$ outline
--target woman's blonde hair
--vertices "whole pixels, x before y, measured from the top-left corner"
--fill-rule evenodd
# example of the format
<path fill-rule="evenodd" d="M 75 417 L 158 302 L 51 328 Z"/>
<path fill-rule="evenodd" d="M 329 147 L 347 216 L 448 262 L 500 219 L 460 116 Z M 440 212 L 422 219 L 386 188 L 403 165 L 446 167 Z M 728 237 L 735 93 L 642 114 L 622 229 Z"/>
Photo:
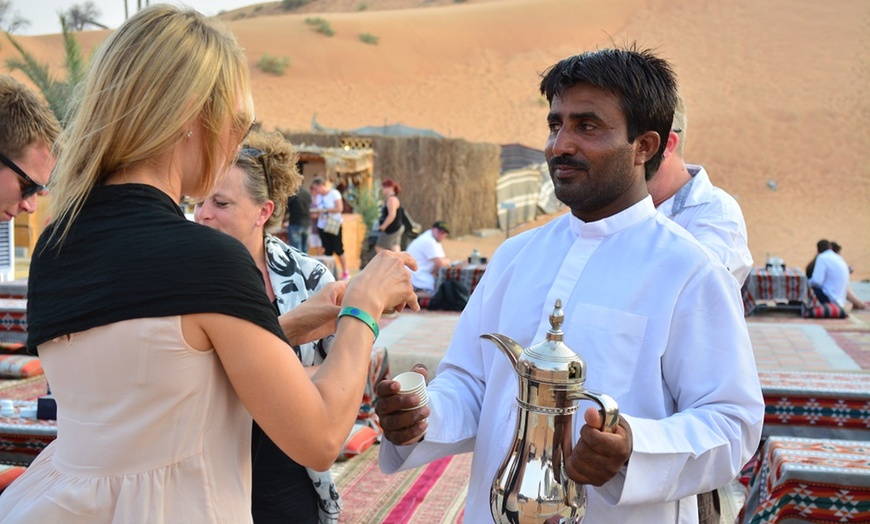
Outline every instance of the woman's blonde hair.
<path fill-rule="evenodd" d="M 265 133 L 255 132 L 248 137 L 235 164 L 245 172 L 243 186 L 247 195 L 259 206 L 271 199 L 275 204 L 273 213 L 264 225 L 264 231 L 269 231 L 282 223 L 289 197 L 296 194 L 302 182 L 302 176 L 298 173 L 297 166 L 298 155 L 290 142 L 279 132 Z"/>
<path fill-rule="evenodd" d="M 226 150 L 219 133 L 231 122 L 237 140 L 241 140 L 253 120 L 248 68 L 243 52 L 231 33 L 215 21 L 193 10 L 165 5 L 156 5 L 141 10 L 110 35 L 93 58 L 70 124 L 60 138 L 62 147 L 52 185 L 51 217 L 67 221 L 60 235 L 62 240 L 94 186 L 104 183 L 113 173 L 145 165 L 170 152 L 190 131 L 201 134 L 202 175 L 195 191 L 203 195 L 212 192 L 217 178 L 233 160 L 236 150 Z M 234 114 L 238 96 L 243 96 L 247 106 L 241 114 Z"/>

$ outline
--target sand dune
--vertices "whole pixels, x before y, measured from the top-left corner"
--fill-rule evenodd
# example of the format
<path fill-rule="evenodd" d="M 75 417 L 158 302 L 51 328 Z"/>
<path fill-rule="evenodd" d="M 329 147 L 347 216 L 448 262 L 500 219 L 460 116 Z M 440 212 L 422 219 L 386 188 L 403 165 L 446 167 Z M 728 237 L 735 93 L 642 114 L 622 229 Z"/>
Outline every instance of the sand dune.
<path fill-rule="evenodd" d="M 266 54 L 291 59 L 291 66 L 282 77 L 252 69 L 258 119 L 268 128 L 308 130 L 313 116 L 325 127 L 346 128 L 399 122 L 470 140 L 544 147 L 546 106 L 537 93 L 538 74 L 560 58 L 588 49 L 634 41 L 655 49 L 674 64 L 688 105 L 689 119 L 687 160 L 705 164 L 716 183 L 737 197 L 748 222 L 751 249 L 757 262 L 763 263 L 767 255 L 783 257 L 790 265 L 804 266 L 813 255 L 818 238 L 830 238 L 843 244 L 845 258 L 856 267 L 855 278 L 870 278 L 870 134 L 866 131 L 870 110 L 870 30 L 870 4 L 862 0 L 782 0 L 717 2 L 710 0 L 482 0 L 422 2 L 415 0 L 370 0 L 370 10 L 356 10 L 360 2 L 318 0 L 305 8 L 309 12 L 325 5 L 346 11 L 320 13 L 337 33 L 331 38 L 315 32 L 305 21 L 313 12 L 254 17 L 227 22 L 246 49 L 252 64 Z M 60 59 L 60 40 L 55 36 L 20 38 L 26 46 L 55 65 Z M 88 50 L 105 36 L 104 31 L 81 33 L 82 45 Z M 379 37 L 377 46 L 359 41 L 361 32 Z M 12 56 L 11 46 L 3 45 L 0 58 Z M 387 9 L 415 5 L 423 8 Z"/>

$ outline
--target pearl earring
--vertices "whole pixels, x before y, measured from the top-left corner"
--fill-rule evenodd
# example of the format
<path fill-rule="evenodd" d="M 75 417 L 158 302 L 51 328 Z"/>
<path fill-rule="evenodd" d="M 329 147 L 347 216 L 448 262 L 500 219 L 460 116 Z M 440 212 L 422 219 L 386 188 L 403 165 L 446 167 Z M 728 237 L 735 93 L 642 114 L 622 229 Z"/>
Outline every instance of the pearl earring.
<path fill-rule="evenodd" d="M 188 139 L 192 137 L 192 133 L 193 134 L 191 130 L 188 130 L 186 134 L 186 136 Z"/>

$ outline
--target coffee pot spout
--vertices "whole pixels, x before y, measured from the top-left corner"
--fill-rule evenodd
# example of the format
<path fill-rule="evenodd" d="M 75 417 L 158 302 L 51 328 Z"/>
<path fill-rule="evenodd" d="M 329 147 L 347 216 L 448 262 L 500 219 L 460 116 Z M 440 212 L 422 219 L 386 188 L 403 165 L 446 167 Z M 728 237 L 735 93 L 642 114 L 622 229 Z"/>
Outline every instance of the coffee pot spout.
<path fill-rule="evenodd" d="M 501 334 L 495 333 L 486 333 L 481 335 L 481 338 L 488 340 L 492 342 L 501 349 L 504 354 L 508 357 L 514 367 L 516 367 L 518 361 L 524 351 L 524 348 L 511 338 Z"/>

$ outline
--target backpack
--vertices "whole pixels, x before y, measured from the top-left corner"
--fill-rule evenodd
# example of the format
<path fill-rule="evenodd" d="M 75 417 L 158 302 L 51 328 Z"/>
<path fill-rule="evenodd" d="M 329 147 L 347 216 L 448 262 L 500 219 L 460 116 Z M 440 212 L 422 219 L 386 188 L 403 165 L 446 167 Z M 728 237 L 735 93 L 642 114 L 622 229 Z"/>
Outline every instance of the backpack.
<path fill-rule="evenodd" d="M 468 302 L 469 296 L 469 292 L 466 286 L 458 282 L 451 280 L 444 280 L 434 295 L 429 302 L 428 309 L 433 310 L 456 311 L 462 311 Z"/>
<path fill-rule="evenodd" d="M 401 249 L 405 250 L 412 240 L 418 237 L 423 232 L 421 224 L 415 221 L 404 208 L 401 219 L 405 229 L 401 239 Z"/>

